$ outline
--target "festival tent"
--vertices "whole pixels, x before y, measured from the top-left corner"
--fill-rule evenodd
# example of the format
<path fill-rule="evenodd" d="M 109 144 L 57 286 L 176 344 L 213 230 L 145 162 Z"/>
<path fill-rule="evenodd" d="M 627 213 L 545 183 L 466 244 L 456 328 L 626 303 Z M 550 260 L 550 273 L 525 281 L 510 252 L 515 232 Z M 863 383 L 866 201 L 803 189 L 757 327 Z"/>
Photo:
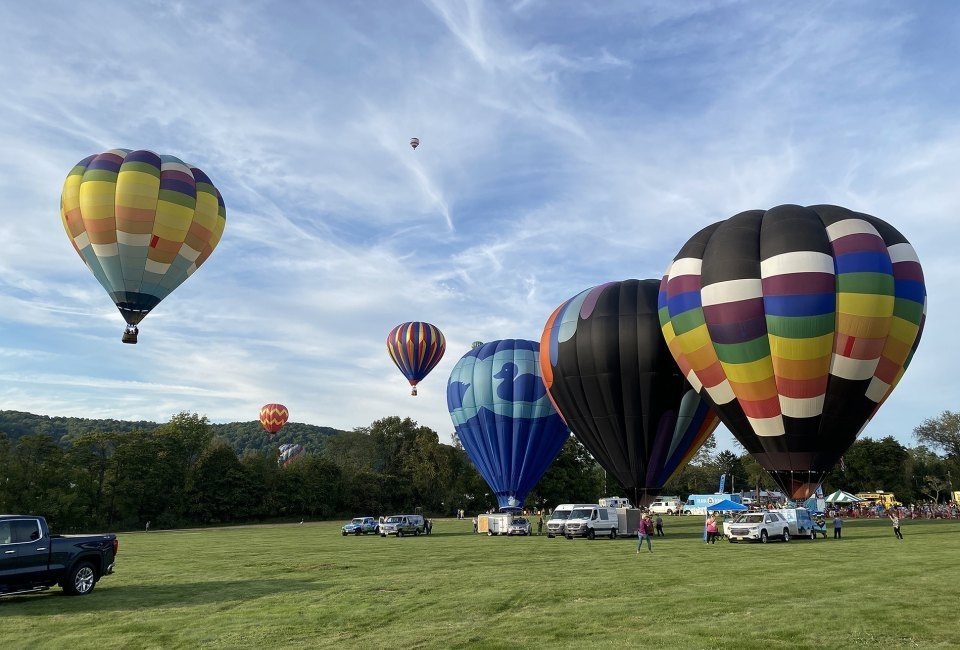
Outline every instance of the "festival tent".
<path fill-rule="evenodd" d="M 837 490 L 824 498 L 824 501 L 828 503 L 857 503 L 861 501 L 861 499 L 849 493 L 842 490 Z"/>
<path fill-rule="evenodd" d="M 743 504 L 734 502 L 728 499 L 723 500 L 707 506 L 706 509 L 708 512 L 727 511 L 745 511 L 749 508 Z"/>

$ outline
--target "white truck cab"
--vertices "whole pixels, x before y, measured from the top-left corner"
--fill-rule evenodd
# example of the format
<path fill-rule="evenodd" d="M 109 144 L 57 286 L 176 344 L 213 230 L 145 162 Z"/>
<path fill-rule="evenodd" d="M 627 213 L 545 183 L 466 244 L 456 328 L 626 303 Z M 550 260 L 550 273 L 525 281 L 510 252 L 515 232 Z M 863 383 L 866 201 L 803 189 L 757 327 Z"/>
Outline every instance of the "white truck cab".
<path fill-rule="evenodd" d="M 568 540 L 577 537 L 586 537 L 593 540 L 596 536 L 606 536 L 612 539 L 616 538 L 619 526 L 617 508 L 595 505 L 579 506 L 574 509 L 565 523 L 565 535 Z"/>

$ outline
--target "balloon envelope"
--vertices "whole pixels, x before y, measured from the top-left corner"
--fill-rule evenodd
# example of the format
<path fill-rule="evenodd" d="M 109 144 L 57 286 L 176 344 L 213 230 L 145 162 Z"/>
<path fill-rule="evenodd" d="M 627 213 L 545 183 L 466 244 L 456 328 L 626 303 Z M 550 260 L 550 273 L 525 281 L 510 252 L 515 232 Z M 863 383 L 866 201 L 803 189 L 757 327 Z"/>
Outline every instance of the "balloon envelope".
<path fill-rule="evenodd" d="M 393 361 L 407 379 L 412 387 L 411 394 L 417 395 L 416 385 L 440 362 L 445 350 L 445 338 L 441 331 L 434 325 L 424 322 L 407 322 L 394 327 L 388 335 L 386 341 L 387 349 Z"/>
<path fill-rule="evenodd" d="M 674 473 L 687 464 L 720 422 L 710 407 L 685 380 L 663 340 L 657 312 L 658 280 L 629 280 L 604 284 L 584 291 L 559 306 L 548 319 L 541 338 L 540 364 L 550 397 L 576 437 L 637 504 L 643 503 L 646 491 L 658 492 Z"/>
<path fill-rule="evenodd" d="M 82 159 L 69 173 L 64 183 L 61 199 L 61 220 L 74 248 L 113 300 L 131 330 L 162 300 L 203 264 L 219 242 L 225 227 L 226 213 L 223 199 L 206 174 L 174 157 L 140 150 L 115 149 Z"/>
<path fill-rule="evenodd" d="M 286 467 L 305 455 L 305 450 L 302 445 L 293 443 L 288 443 L 279 446 L 279 453 L 278 464 L 283 467 Z"/>
<path fill-rule="evenodd" d="M 278 403 L 271 403 L 263 406 L 260 410 L 260 423 L 268 434 L 273 435 L 280 431 L 287 421 L 289 416 L 288 408 L 283 405 Z"/>
<path fill-rule="evenodd" d="M 723 423 L 793 499 L 808 498 L 898 383 L 918 346 L 925 316 L 926 296 L 922 269 L 913 247 L 896 229 L 876 217 L 829 205 L 810 206 L 784 205 L 765 211 L 747 211 L 703 229 L 684 244 L 661 282 L 660 315 L 666 341 L 687 378 L 714 404 Z"/>
<path fill-rule="evenodd" d="M 569 436 L 568 429 L 549 401 L 540 374 L 538 360 L 539 345 L 533 341 L 507 339 L 486 343 L 467 352 L 453 368 L 447 386 L 447 404 L 457 435 L 467 454 L 498 499 L 499 507 L 504 510 L 521 510 L 526 497 L 558 454 Z"/>

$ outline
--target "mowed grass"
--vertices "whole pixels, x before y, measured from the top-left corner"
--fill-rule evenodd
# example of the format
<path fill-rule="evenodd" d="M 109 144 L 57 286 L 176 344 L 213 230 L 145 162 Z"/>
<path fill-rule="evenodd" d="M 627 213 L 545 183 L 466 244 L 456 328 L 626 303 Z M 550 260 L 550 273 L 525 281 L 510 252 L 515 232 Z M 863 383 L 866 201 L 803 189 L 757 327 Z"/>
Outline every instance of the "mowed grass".
<path fill-rule="evenodd" d="M 896 541 L 888 521 L 847 521 L 843 540 L 797 540 L 759 545 L 702 543 L 700 517 L 665 519 L 667 537 L 654 539 L 654 553 L 635 554 L 636 539 L 580 540 L 490 537 L 472 534 L 471 521 L 437 520 L 431 537 L 340 536 L 338 522 L 122 534 L 116 575 L 105 577 L 90 596 L 70 598 L 57 588 L 40 595 L 0 599 L 0 648 L 68 648 L 441 647 L 672 647 L 687 648 L 960 647 L 960 521 L 904 522 L 905 541 Z"/>

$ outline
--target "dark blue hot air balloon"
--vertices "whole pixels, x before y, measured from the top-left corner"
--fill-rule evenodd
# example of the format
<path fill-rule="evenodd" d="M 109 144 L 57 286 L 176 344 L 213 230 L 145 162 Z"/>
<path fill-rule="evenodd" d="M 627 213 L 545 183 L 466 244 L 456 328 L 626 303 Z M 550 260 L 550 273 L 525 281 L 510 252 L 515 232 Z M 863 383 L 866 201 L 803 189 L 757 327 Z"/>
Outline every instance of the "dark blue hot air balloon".
<path fill-rule="evenodd" d="M 455 364 L 447 385 L 447 403 L 456 432 L 467 454 L 496 496 L 501 510 L 521 510 L 526 497 L 558 454 L 569 436 L 568 429 L 550 401 L 541 378 L 539 363 L 539 344 L 535 341 L 506 339 L 487 343 L 470 350 Z"/>

